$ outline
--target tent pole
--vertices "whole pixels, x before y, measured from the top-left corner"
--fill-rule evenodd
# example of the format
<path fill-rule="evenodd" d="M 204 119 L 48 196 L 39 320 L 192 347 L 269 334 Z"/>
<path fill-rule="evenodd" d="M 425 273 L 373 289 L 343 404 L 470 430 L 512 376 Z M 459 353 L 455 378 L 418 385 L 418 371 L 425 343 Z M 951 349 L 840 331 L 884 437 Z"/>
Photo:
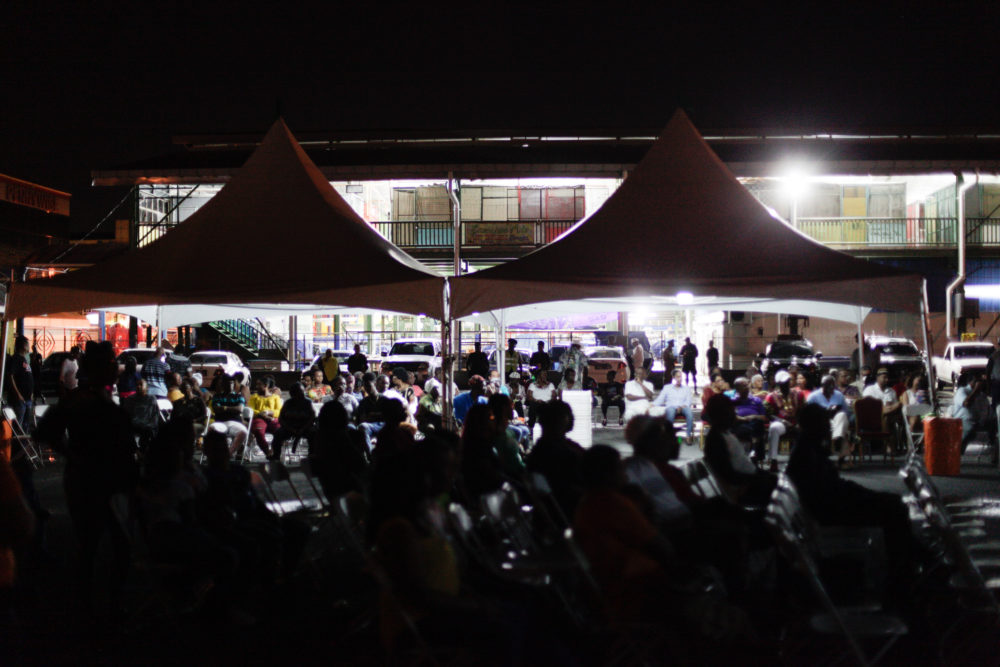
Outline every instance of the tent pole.
<path fill-rule="evenodd" d="M 6 378 L 6 363 L 7 359 L 8 331 L 10 323 L 6 316 L 2 319 L 0 319 L 0 352 L 2 352 L 2 356 L 0 356 L 0 378 Z"/>
<path fill-rule="evenodd" d="M 863 310 L 859 305 L 858 310 L 857 326 L 858 344 L 858 378 L 860 379 L 861 370 L 864 365 L 863 334 L 863 318 L 862 314 Z M 872 369 L 872 372 L 876 372 L 877 369 Z"/>
<path fill-rule="evenodd" d="M 933 353 L 929 345 L 929 339 L 928 335 L 929 325 L 929 314 L 927 290 L 927 282 L 925 278 L 922 282 L 920 307 L 923 341 L 925 353 L 925 364 L 927 372 L 929 400 L 933 411 L 937 410 L 936 379 L 931 361 Z"/>
<path fill-rule="evenodd" d="M 452 322 L 450 312 L 450 285 L 446 277 L 442 295 L 443 301 L 443 311 L 441 323 L 441 353 L 442 375 L 442 427 L 446 430 L 456 430 L 456 425 L 453 416 L 453 393 L 454 364 L 451 347 Z"/>
<path fill-rule="evenodd" d="M 506 313 L 504 309 L 501 309 L 498 329 L 497 344 L 497 369 L 502 383 L 506 382 L 505 372 L 506 330 Z"/>

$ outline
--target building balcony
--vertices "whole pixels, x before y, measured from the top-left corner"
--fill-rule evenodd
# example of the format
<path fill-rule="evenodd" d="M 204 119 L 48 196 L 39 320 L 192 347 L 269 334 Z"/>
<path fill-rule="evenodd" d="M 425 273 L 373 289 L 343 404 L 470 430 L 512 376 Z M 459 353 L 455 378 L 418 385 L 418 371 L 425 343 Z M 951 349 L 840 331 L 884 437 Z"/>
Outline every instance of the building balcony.
<path fill-rule="evenodd" d="M 519 256 L 552 242 L 575 224 L 577 220 L 520 220 L 516 221 L 462 221 L 460 243 L 463 256 L 478 258 L 509 258 Z M 450 253 L 454 245 L 454 230 L 452 221 L 391 221 L 371 223 L 373 227 L 394 244 L 416 256 L 431 256 Z"/>
<path fill-rule="evenodd" d="M 803 233 L 831 247 L 841 250 L 866 250 L 870 249 L 897 250 L 928 250 L 953 248 L 957 246 L 958 221 L 956 217 L 920 218 L 858 218 L 852 217 L 830 218 L 810 218 L 798 218 L 797 226 Z M 981 247 L 1000 246 L 1000 218 L 967 218 L 966 241 L 968 245 Z"/>

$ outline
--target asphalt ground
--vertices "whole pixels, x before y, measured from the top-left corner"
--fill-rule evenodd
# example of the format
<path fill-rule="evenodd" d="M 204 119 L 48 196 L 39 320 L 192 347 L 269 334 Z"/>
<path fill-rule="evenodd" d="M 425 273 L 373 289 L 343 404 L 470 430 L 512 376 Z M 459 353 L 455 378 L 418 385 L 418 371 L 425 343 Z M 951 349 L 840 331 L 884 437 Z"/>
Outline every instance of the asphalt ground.
<path fill-rule="evenodd" d="M 380 664 L 382 659 L 377 650 L 377 634 L 364 601 L 369 598 L 371 583 L 362 576 L 348 574 L 354 566 L 334 559 L 321 564 L 322 574 L 311 572 L 284 583 L 280 588 L 260 593 L 248 606 L 257 621 L 253 626 L 234 625 L 216 614 L 175 617 L 148 602 L 157 585 L 150 573 L 130 572 L 123 610 L 111 608 L 107 596 L 97 598 L 93 609 L 81 609 L 72 592 L 76 546 L 62 488 L 63 463 L 57 458 L 33 475 L 43 505 L 52 513 L 46 528 L 45 552 L 40 556 L 22 555 L 15 597 L 17 620 L 0 631 L 8 637 L 1 642 L 0 664 L 53 665 L 121 665 L 194 663 L 255 664 L 295 662 L 302 664 Z M 947 501 L 1000 500 L 1000 473 L 974 444 L 963 458 L 960 476 L 934 478 L 935 483 Z M 876 455 L 872 461 L 842 475 L 874 490 L 903 494 L 907 492 L 897 472 L 902 461 L 889 462 Z M 973 540 L 981 544 L 1000 541 L 1000 505 L 973 508 L 964 515 L 983 521 L 982 530 L 974 532 Z M 594 443 L 613 445 L 626 456 L 632 452 L 616 419 L 601 428 L 599 409 L 594 409 Z M 104 539 L 95 576 L 97 591 L 106 590 L 112 574 L 108 539 Z M 308 501 L 314 499 L 306 478 L 292 461 L 291 482 Z M 287 507 L 295 504 L 293 489 L 285 483 L 274 490 Z M 681 447 L 680 463 L 702 456 L 696 443 Z M 369 622 L 359 624 L 356 619 L 367 617 Z"/>

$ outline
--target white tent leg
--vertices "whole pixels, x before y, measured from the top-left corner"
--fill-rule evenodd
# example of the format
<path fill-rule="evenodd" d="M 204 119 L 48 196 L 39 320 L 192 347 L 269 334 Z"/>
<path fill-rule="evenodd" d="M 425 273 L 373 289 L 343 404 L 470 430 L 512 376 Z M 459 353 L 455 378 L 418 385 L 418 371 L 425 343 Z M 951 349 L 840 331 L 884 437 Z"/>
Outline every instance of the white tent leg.
<path fill-rule="evenodd" d="M 506 329 L 506 314 L 504 310 L 501 310 L 498 326 L 497 345 L 497 370 L 503 384 L 506 380 L 505 375 Z"/>
<path fill-rule="evenodd" d="M 454 361 L 452 357 L 451 337 L 452 333 L 452 322 L 450 314 L 450 286 L 446 278 L 443 293 L 443 318 L 441 322 L 441 353 L 442 375 L 442 425 L 444 430 L 455 430 L 456 426 L 453 416 L 453 403 Z"/>
<path fill-rule="evenodd" d="M 923 342 L 925 353 L 925 363 L 928 381 L 928 390 L 929 400 L 933 410 L 936 412 L 938 407 L 937 403 L 936 384 L 936 380 L 931 359 L 933 355 L 933 351 L 929 345 L 928 333 L 929 317 L 929 306 L 927 296 L 927 285 L 926 279 L 922 281 L 921 299 L 920 308 Z"/>
<path fill-rule="evenodd" d="M 857 371 L 859 380 L 861 376 L 861 370 L 864 365 L 864 360 L 863 329 L 863 310 L 860 306 L 858 309 L 857 324 L 858 350 L 858 366 Z M 878 369 L 872 369 L 873 374 Z"/>

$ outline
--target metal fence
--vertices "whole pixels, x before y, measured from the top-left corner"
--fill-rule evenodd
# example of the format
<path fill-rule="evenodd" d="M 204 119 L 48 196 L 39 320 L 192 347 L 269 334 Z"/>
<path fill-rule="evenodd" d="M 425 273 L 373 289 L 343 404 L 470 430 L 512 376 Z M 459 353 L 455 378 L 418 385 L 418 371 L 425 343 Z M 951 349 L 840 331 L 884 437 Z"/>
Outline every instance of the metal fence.
<path fill-rule="evenodd" d="M 519 220 L 515 221 L 463 221 L 460 228 L 461 234 L 460 242 L 463 247 L 539 247 L 551 242 L 575 224 L 576 220 Z M 381 234 L 396 245 L 403 248 L 451 248 L 454 244 L 454 231 L 452 221 L 386 221 L 371 223 Z"/>
<path fill-rule="evenodd" d="M 843 248 L 865 248 L 869 247 L 892 248 L 927 248 L 954 247 L 957 243 L 958 220 L 954 217 L 923 218 L 798 218 L 798 229 L 809 236 L 827 245 Z M 968 244 L 984 246 L 1000 245 L 1000 218 L 967 218 L 966 240 Z"/>

